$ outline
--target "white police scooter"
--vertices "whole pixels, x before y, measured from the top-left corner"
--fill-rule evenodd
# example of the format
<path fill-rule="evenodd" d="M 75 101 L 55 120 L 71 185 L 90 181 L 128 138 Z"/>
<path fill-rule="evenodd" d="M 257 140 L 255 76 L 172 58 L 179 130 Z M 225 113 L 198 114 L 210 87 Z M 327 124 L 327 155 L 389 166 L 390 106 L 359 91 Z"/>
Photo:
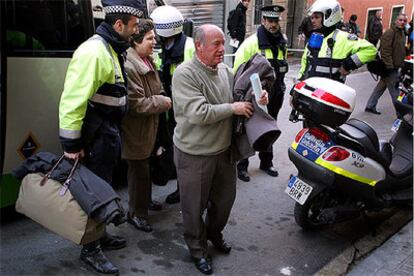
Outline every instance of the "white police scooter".
<path fill-rule="evenodd" d="M 375 130 L 366 122 L 353 118 L 348 120 L 355 106 L 356 95 L 355 90 L 344 84 L 325 78 L 314 77 L 296 84 L 291 93 L 293 109 L 289 120 L 295 122 L 303 120 L 306 126 L 297 134 L 288 151 L 289 157 L 298 169 L 298 175 L 291 177 L 285 191 L 296 202 L 294 212 L 296 223 L 305 229 L 315 229 L 327 224 L 331 224 L 355 218 L 367 211 L 377 211 L 387 207 L 412 204 L 413 184 L 413 169 L 412 165 L 413 153 L 412 83 L 408 88 L 402 89 L 396 105 L 401 117 L 393 126 L 396 132 L 390 141 L 379 141 Z"/>

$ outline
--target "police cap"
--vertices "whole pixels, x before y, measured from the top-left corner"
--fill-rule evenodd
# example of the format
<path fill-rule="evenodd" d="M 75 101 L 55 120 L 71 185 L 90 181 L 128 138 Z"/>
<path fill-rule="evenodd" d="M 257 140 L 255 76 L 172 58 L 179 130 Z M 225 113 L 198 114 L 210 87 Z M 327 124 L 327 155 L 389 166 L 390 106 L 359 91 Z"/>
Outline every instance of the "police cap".
<path fill-rule="evenodd" d="M 284 11 L 285 9 L 284 7 L 277 5 L 268 5 L 270 6 L 266 6 L 261 9 L 262 13 L 262 17 L 265 17 L 271 19 L 279 20 L 280 18 L 280 13 Z"/>
<path fill-rule="evenodd" d="M 106 14 L 129 14 L 138 17 L 142 17 L 144 13 L 145 8 L 141 0 L 102 0 L 103 9 Z"/>

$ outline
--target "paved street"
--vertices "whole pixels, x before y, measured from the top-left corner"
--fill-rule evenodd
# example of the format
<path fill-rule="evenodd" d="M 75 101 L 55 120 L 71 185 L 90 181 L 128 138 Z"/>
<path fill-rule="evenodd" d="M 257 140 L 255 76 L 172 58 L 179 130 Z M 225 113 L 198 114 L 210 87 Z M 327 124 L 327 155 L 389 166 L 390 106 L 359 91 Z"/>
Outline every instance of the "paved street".
<path fill-rule="evenodd" d="M 393 275 L 394 276 L 402 276 L 413 275 L 413 244 L 412 240 L 413 234 L 413 224 L 411 222 L 406 225 L 397 233 L 384 243 L 381 247 L 377 249 L 365 259 L 358 263 L 355 268 L 350 271 L 346 276 L 372 275 L 381 276 Z"/>
<path fill-rule="evenodd" d="M 279 125 L 283 134 L 274 146 L 275 166 L 281 174 L 276 178 L 271 178 L 258 169 L 259 163 L 257 157 L 252 158 L 249 170 L 252 180 L 248 183 L 237 181 L 237 198 L 228 224 L 224 233 L 225 238 L 234 246 L 230 255 L 222 255 L 211 247 L 214 275 L 311 275 L 318 271 L 350 244 L 371 232 L 372 228 L 363 218 L 345 223 L 317 232 L 304 232 L 296 225 L 293 215 L 294 202 L 283 192 L 290 175 L 296 173 L 295 168 L 288 158 L 287 150 L 299 129 L 302 123 L 293 124 L 287 120 L 290 110 L 287 96 L 279 118 Z M 162 211 L 149 213 L 154 230 L 151 234 L 138 231 L 128 224 L 124 224 L 117 228 L 109 227 L 109 232 L 127 237 L 128 243 L 127 248 L 105 253 L 118 266 L 122 275 L 200 275 L 191 261 L 182 238 L 182 223 L 179 205 L 166 205 Z M 1 225 L 0 275 L 90 275 L 95 273 L 80 264 L 79 259 L 80 247 L 46 230 L 37 224 L 25 218 L 20 218 Z M 358 96 L 356 108 L 352 116 L 365 120 L 374 126 L 380 138 L 385 139 L 391 136 L 390 128 L 395 117 L 388 92 L 380 99 L 378 110 L 383 114 L 379 116 L 363 112 L 365 104 L 375 84 L 368 72 L 351 74 L 346 83 L 356 89 Z M 170 181 L 166 187 L 153 186 L 153 196 L 155 200 L 164 201 L 166 195 L 175 189 L 175 181 Z M 371 224 L 377 225 L 395 213 L 394 209 L 372 216 Z M 292 88 L 292 77 L 296 76 L 298 65 L 291 65 L 287 80 L 288 89 Z M 123 199 L 127 199 L 127 191 L 125 187 L 119 190 Z"/>

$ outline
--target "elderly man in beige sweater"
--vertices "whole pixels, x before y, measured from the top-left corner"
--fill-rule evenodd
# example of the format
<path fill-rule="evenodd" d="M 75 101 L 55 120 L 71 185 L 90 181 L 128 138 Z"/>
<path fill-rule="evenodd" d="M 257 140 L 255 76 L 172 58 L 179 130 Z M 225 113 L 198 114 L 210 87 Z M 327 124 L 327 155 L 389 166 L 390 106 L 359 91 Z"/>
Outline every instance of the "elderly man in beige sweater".
<path fill-rule="evenodd" d="M 180 191 L 184 230 L 184 238 L 198 270 L 205 274 L 212 274 L 212 261 L 207 252 L 208 247 L 207 240 L 211 241 L 218 251 L 228 254 L 232 248 L 223 240 L 222 231 L 226 224 L 235 199 L 236 184 L 235 169 L 235 164 L 230 161 L 230 151 L 232 131 L 232 115 L 239 115 L 250 117 L 253 111 L 252 103 L 244 102 L 233 102 L 232 92 L 233 86 L 233 73 L 223 62 L 225 35 L 221 29 L 214 25 L 206 24 L 196 29 L 194 36 L 196 55 L 193 59 L 183 63 L 177 69 L 173 77 L 172 84 L 173 105 L 177 124 L 174 134 L 174 154 Z M 264 90 L 258 102 L 265 105 L 268 101 L 267 92 Z M 206 221 L 202 216 L 207 208 Z"/>

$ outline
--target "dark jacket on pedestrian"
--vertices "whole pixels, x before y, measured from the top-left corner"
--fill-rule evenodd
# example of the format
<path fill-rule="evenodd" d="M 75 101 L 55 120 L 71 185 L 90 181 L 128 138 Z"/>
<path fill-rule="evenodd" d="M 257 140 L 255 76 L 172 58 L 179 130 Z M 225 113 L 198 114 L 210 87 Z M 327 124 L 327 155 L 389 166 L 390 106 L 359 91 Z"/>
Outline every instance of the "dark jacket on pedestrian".
<path fill-rule="evenodd" d="M 298 34 L 304 34 L 307 40 L 309 39 L 312 33 L 313 29 L 311 21 L 310 16 L 306 16 L 302 21 L 301 24 L 298 28 Z"/>
<path fill-rule="evenodd" d="M 234 14 L 229 19 L 227 28 L 229 31 L 230 38 L 237 39 L 240 43 L 244 41 L 246 32 L 246 15 L 247 7 L 245 7 L 240 1 L 239 3 L 234 10 Z"/>
<path fill-rule="evenodd" d="M 375 45 L 381 37 L 383 33 L 383 28 L 382 21 L 381 19 L 376 17 L 377 16 L 371 16 L 368 23 L 367 33 L 366 36 L 367 40 Z"/>
<path fill-rule="evenodd" d="M 396 69 L 400 68 L 404 66 L 405 50 L 406 35 L 405 34 L 404 29 L 400 29 L 395 26 L 390 27 L 383 35 L 381 39 L 380 49 L 381 57 L 385 64 L 387 69 Z"/>
<path fill-rule="evenodd" d="M 360 33 L 361 33 L 360 28 L 358 24 L 354 22 L 350 22 L 349 20 L 349 22 L 345 24 L 345 31 L 350 32 L 348 33 L 352 33 L 359 37 Z"/>
<path fill-rule="evenodd" d="M 123 208 L 120 202 L 120 198 L 110 185 L 101 178 L 96 175 L 83 165 L 79 164 L 68 187 L 72 195 L 86 214 L 98 222 L 108 224 L 112 222 L 116 225 L 122 223 L 125 213 Z M 40 152 L 27 159 L 11 174 L 19 180 L 22 180 L 27 174 L 34 173 L 40 173 L 44 174 L 48 173 L 59 159 L 55 154 L 47 152 Z M 52 173 L 50 178 L 62 183 L 66 180 L 73 166 L 72 162 L 64 159 Z"/>

